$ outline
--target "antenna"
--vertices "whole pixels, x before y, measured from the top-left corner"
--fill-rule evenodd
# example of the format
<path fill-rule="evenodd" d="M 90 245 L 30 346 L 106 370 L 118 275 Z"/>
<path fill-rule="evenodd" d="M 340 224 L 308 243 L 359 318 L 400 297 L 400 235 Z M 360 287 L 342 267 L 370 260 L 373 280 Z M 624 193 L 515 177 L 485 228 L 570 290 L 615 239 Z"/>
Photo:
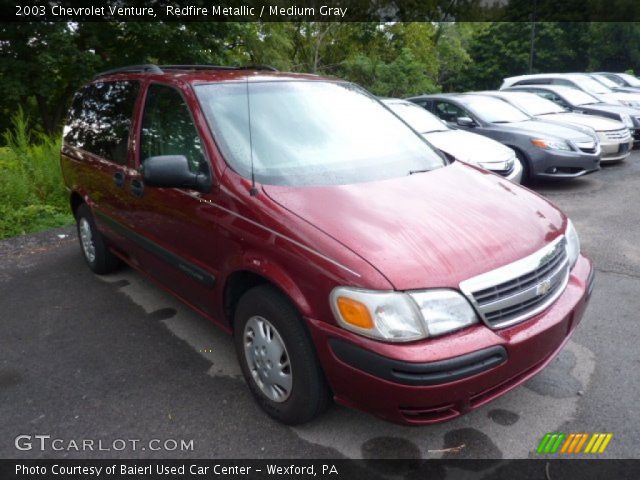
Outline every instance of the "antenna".
<path fill-rule="evenodd" d="M 246 80 L 246 85 L 247 107 L 248 119 L 249 141 L 250 152 L 251 172 L 251 188 L 249 192 L 251 196 L 256 196 L 258 193 L 255 182 L 254 166 L 254 162 L 252 140 L 251 114 L 250 97 L 249 80 L 247 75 Z"/>

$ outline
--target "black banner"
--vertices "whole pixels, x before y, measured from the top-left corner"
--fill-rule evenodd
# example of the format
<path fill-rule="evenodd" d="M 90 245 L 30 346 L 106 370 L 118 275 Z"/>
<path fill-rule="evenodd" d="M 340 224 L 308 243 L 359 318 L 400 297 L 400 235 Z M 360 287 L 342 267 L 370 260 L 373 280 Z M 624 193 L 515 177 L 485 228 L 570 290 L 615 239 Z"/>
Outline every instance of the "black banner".
<path fill-rule="evenodd" d="M 59 21 L 132 21 L 198 22 L 251 21 L 275 22 L 296 21 L 345 22 L 373 21 L 377 22 L 408 21 L 512 21 L 631 22 L 640 20 L 640 3 L 635 0 L 497 0 L 493 1 L 475 0 L 238 0 L 215 1 L 203 0 L 96 0 L 91 2 L 76 0 L 4 0 L 0 5 L 0 21 L 8 22 Z"/>
<path fill-rule="evenodd" d="M 64 460 L 0 460 L 0 480 L 78 480 L 101 479 L 148 480 L 206 479 L 217 478 L 231 479 L 314 478 L 322 480 L 328 479 L 371 480 L 382 478 L 391 478 L 433 480 L 479 479 L 488 480 L 508 479 L 569 480 L 601 480 L 640 479 L 640 460 L 601 460 L 595 459 L 579 460 L 557 459 L 502 460 L 265 460 Z"/>

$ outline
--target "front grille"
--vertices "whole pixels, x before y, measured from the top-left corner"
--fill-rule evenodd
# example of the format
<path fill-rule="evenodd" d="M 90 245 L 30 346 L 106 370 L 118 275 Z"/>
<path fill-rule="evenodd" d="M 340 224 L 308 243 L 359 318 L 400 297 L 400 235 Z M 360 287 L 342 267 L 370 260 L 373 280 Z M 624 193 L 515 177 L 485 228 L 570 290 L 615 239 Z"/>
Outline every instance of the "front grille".
<path fill-rule="evenodd" d="M 545 308 L 560 294 L 566 285 L 568 277 L 568 264 L 564 236 L 553 244 L 518 262 L 461 283 L 460 288 L 468 296 L 487 325 L 493 328 L 498 328 L 513 324 L 531 317 Z"/>
<path fill-rule="evenodd" d="M 607 139 L 612 140 L 624 140 L 628 141 L 630 138 L 630 134 L 629 129 L 625 128 L 623 129 L 611 131 L 604 131 L 603 133 Z"/>

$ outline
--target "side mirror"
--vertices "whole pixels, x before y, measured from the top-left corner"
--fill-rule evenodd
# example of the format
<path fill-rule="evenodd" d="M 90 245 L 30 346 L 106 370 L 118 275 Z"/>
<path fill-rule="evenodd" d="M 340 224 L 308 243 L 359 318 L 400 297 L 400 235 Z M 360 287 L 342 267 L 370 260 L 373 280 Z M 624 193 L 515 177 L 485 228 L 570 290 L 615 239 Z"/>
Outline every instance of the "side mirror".
<path fill-rule="evenodd" d="M 208 191 L 212 185 L 209 176 L 192 172 L 189 167 L 189 163 L 187 159 L 184 155 L 161 155 L 146 158 L 142 164 L 142 173 L 143 179 L 146 185 L 154 187 L 179 188 L 192 189 L 202 191 Z"/>
<path fill-rule="evenodd" d="M 477 125 L 475 121 L 469 117 L 457 117 L 456 122 L 459 126 L 472 128 L 473 127 Z"/>

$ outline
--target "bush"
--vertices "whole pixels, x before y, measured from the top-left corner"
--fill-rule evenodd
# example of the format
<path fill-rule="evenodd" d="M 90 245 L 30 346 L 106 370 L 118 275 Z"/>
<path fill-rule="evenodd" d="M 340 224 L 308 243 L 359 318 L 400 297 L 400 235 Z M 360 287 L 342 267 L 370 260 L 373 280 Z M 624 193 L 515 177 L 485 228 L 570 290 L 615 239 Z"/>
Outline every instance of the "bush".
<path fill-rule="evenodd" d="M 43 134 L 29 135 L 29 122 L 21 109 L 12 117 L 12 128 L 3 135 L 5 146 L 0 148 L 0 238 L 38 231 L 71 223 L 72 219 L 69 208 L 67 195 L 63 183 L 59 163 L 60 140 Z"/>

